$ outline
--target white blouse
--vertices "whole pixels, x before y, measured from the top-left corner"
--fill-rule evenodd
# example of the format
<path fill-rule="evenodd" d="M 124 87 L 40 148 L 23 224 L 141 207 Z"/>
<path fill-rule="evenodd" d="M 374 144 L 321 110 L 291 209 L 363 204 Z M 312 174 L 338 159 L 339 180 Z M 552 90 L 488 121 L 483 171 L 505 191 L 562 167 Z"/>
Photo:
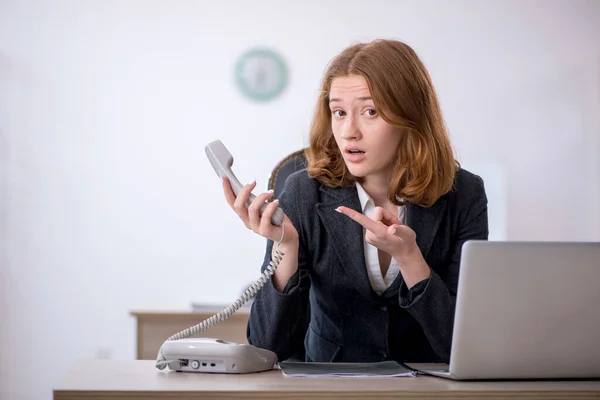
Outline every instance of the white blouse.
<path fill-rule="evenodd" d="M 364 240 L 366 232 L 366 228 L 363 228 L 364 251 L 367 271 L 370 282 L 373 289 L 380 296 L 392 283 L 399 273 L 399 265 L 392 256 L 390 264 L 385 276 L 382 276 L 378 253 L 378 249 Z M 359 198 L 363 214 L 370 218 L 375 208 L 374 202 L 360 184 L 356 183 Z M 404 223 L 405 210 L 405 206 L 398 207 L 398 220 Z"/>

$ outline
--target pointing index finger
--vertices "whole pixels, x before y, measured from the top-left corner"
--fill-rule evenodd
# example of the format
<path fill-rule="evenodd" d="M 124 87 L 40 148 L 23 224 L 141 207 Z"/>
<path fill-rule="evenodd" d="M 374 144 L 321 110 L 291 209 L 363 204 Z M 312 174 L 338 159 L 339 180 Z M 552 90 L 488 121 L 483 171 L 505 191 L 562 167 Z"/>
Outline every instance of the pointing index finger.
<path fill-rule="evenodd" d="M 344 206 L 340 206 L 335 210 L 351 218 L 357 222 L 365 228 L 373 232 L 377 231 L 379 228 L 379 224 L 363 214 Z"/>

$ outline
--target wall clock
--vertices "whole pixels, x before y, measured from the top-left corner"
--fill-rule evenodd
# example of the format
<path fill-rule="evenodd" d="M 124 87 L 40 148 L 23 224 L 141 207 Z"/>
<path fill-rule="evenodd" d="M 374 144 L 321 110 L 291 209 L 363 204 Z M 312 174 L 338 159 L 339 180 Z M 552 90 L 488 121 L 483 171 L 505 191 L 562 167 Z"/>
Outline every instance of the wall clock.
<path fill-rule="evenodd" d="M 254 101 L 260 101 L 262 102 L 272 100 L 280 96 L 284 91 L 288 83 L 288 69 L 285 61 L 282 56 L 275 51 L 267 48 L 256 48 L 246 51 L 237 61 L 235 67 L 235 79 L 238 88 L 244 96 Z"/>

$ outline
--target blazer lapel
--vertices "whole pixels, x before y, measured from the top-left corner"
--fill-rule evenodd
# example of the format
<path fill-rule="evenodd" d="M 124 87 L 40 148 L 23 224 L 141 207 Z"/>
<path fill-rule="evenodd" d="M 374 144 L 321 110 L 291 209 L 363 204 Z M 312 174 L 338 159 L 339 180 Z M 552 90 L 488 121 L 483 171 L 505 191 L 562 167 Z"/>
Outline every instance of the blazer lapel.
<path fill-rule="evenodd" d="M 447 202 L 446 197 L 442 196 L 433 206 L 427 208 L 411 203 L 407 203 L 407 219 L 406 224 L 415 231 L 417 244 L 422 252 L 424 258 L 426 258 L 428 254 L 440 224 L 441 219 L 445 210 Z"/>
<path fill-rule="evenodd" d="M 344 269 L 350 278 L 358 292 L 362 294 L 367 300 L 374 302 L 378 301 L 377 294 L 373 291 L 367 274 L 364 254 L 363 227 L 348 217 L 334 210 L 339 206 L 345 206 L 357 211 L 362 212 L 357 192 L 355 187 L 338 189 L 329 189 L 325 187 L 320 187 L 326 196 L 323 202 L 315 204 L 317 211 L 328 234 L 332 239 L 334 249 Z"/>

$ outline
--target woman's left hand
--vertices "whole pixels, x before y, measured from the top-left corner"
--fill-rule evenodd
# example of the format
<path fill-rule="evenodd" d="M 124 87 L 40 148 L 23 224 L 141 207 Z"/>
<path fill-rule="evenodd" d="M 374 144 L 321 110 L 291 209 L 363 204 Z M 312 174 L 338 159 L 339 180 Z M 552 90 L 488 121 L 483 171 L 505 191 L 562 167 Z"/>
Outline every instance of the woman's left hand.
<path fill-rule="evenodd" d="M 351 218 L 366 229 L 365 239 L 368 243 L 389 254 L 398 262 L 405 280 L 409 288 L 415 283 L 428 277 L 430 273 L 429 268 L 426 263 L 416 242 L 416 233 L 409 227 L 403 224 L 393 215 L 388 211 L 380 207 L 376 207 L 371 218 L 354 210 L 344 206 L 340 206 L 335 210 Z"/>
<path fill-rule="evenodd" d="M 340 205 L 336 210 L 349 217 L 361 225 L 366 229 L 365 238 L 366 242 L 389 254 L 399 262 L 406 262 L 408 256 L 413 254 L 415 249 L 418 250 L 416 242 L 416 233 L 409 227 L 403 224 L 394 216 L 388 211 L 380 207 L 376 207 L 371 218 L 352 209 Z"/>

